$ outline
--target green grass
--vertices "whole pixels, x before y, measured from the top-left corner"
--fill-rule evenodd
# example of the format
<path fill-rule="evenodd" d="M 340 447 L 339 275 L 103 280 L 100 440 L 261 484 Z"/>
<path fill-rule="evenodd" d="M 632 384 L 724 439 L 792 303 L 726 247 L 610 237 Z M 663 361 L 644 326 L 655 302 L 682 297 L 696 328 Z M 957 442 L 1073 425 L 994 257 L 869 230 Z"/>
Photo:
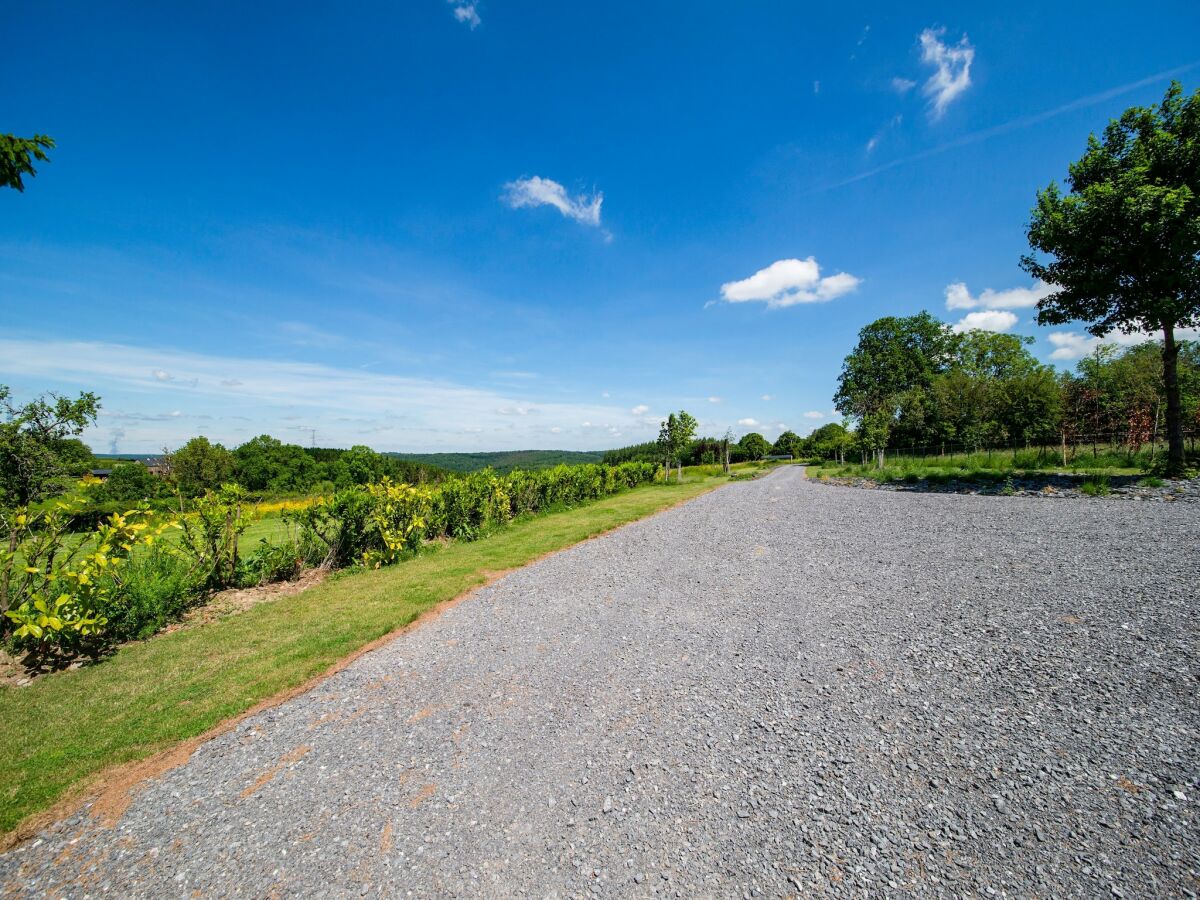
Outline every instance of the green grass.
<path fill-rule="evenodd" d="M 485 582 L 489 573 L 513 568 L 694 496 L 728 479 L 697 470 L 685 470 L 685 484 L 648 485 L 575 509 L 524 519 L 477 542 L 447 544 L 387 569 L 345 574 L 290 598 L 262 605 L 216 622 L 126 645 L 102 663 L 41 678 L 28 687 L 0 687 L 0 831 L 7 832 L 109 767 L 148 756 L 205 731 L 261 701 L 306 681 L 362 646 L 412 621 L 423 612 Z"/>
<path fill-rule="evenodd" d="M 1014 477 L 1061 472 L 1089 475 L 1140 475 L 1148 471 L 1151 465 L 1148 451 L 1134 455 L 1101 448 L 1097 453 L 1083 452 L 1071 457 L 1067 466 L 1062 466 L 1059 453 L 1044 453 L 1034 450 L 919 457 L 889 456 L 885 468 L 879 469 L 873 464 L 848 463 L 844 465 L 826 461 L 810 468 L 809 474 L 816 477 L 860 477 L 882 482 L 903 481 L 914 484 L 924 478 L 936 483 L 944 483 L 952 479 L 986 482 L 1001 482 Z"/>
<path fill-rule="evenodd" d="M 1108 475 L 1102 474 L 1093 474 L 1087 476 L 1081 484 L 1079 489 L 1082 494 L 1095 497 L 1106 496 L 1110 493 L 1110 481 Z"/>

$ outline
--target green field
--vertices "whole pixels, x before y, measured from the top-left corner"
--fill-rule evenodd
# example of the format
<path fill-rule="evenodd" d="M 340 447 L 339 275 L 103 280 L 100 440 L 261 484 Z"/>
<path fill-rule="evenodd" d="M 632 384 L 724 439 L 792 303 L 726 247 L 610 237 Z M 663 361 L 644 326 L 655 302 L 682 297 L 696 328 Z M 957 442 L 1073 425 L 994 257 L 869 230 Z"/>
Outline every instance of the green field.
<path fill-rule="evenodd" d="M 485 582 L 489 574 L 510 569 L 729 482 L 716 467 L 685 471 L 685 483 L 646 485 L 578 508 L 527 518 L 478 541 L 435 544 L 416 558 L 385 569 L 342 573 L 307 591 L 207 624 L 128 644 L 99 664 L 42 677 L 27 687 L 0 687 L 0 831 L 11 832 L 27 817 L 44 810 L 66 794 L 84 788 L 108 767 L 149 756 L 205 731 L 265 699 L 307 681 L 366 644 L 413 621 L 422 612 Z M 254 524 L 244 537 L 245 546 L 283 525 L 276 518 Z M 761 472 L 762 466 L 740 466 L 740 474 Z"/>

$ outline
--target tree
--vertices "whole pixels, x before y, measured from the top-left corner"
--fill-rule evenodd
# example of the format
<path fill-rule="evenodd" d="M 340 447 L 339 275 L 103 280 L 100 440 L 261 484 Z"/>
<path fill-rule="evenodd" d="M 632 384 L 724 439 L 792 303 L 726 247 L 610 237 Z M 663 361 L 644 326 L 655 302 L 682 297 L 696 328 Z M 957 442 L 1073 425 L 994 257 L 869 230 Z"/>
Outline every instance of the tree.
<path fill-rule="evenodd" d="M 852 436 L 846 427 L 839 423 L 827 423 L 814 431 L 807 438 L 803 439 L 804 448 L 808 455 L 816 456 L 822 458 L 836 458 L 840 462 L 844 462 L 844 451 L 852 442 Z"/>
<path fill-rule="evenodd" d="M 894 427 L 907 424 L 900 412 L 921 409 L 933 378 L 945 370 L 952 357 L 953 336 L 945 324 L 924 311 L 911 317 L 884 317 L 869 324 L 860 331 L 856 348 L 845 358 L 834 401 L 838 410 L 863 424 L 862 432 L 869 436 L 868 448 L 876 454 L 878 465 L 883 466 L 883 455 Z"/>
<path fill-rule="evenodd" d="M 664 463 L 664 480 L 669 478 L 672 459 L 672 435 L 675 428 L 675 417 L 672 412 L 665 421 L 660 423 L 660 431 L 656 443 L 660 455 Z"/>
<path fill-rule="evenodd" d="M 235 449 L 237 482 L 248 489 L 259 491 L 291 492 L 304 491 L 311 487 L 321 473 L 315 460 L 300 445 L 286 444 L 268 435 L 260 435 Z"/>
<path fill-rule="evenodd" d="M 760 433 L 752 432 L 742 437 L 738 445 L 747 459 L 754 460 L 762 460 L 771 450 L 771 445 Z"/>
<path fill-rule="evenodd" d="M 79 444 L 73 439 L 95 422 L 100 406 L 99 397 L 85 391 L 74 400 L 52 393 L 34 399 L 23 405 L 14 404 L 8 387 L 0 385 L 0 407 L 6 420 L 0 423 L 0 505 L 22 507 L 43 498 L 64 477 L 73 474 Z"/>
<path fill-rule="evenodd" d="M 657 444 L 665 460 L 665 467 L 668 475 L 673 461 L 679 461 L 678 480 L 682 483 L 682 460 L 695 436 L 698 425 L 698 420 L 682 409 L 678 414 L 672 413 L 661 424 Z"/>
<path fill-rule="evenodd" d="M 772 449 L 772 453 L 780 455 L 789 455 L 794 458 L 800 455 L 800 448 L 802 444 L 802 439 L 792 431 L 788 430 L 782 433 L 777 439 Z"/>
<path fill-rule="evenodd" d="M 44 135 L 35 135 L 31 138 L 19 138 L 10 134 L 0 135 L 0 187 L 10 187 L 20 192 L 24 191 L 23 175 L 36 176 L 36 171 L 32 162 L 49 162 L 49 157 L 44 151 L 55 147 L 54 139 Z"/>
<path fill-rule="evenodd" d="M 162 483 L 155 475 L 151 474 L 146 465 L 138 462 L 122 462 L 115 465 L 99 492 L 101 497 L 112 500 L 133 502 L 153 498 L 158 494 Z"/>
<path fill-rule="evenodd" d="M 686 411 L 681 410 L 674 418 L 675 427 L 671 435 L 671 443 L 673 452 L 678 462 L 678 481 L 682 483 L 682 459 L 684 454 L 688 449 L 695 436 L 698 426 L 697 420 Z"/>
<path fill-rule="evenodd" d="M 171 455 L 171 470 L 179 490 L 184 496 L 196 496 L 208 490 L 216 490 L 232 479 L 235 466 L 234 456 L 220 444 L 212 444 L 204 435 L 191 439 L 181 448 Z"/>
<path fill-rule="evenodd" d="M 1180 84 L 1173 82 L 1159 106 L 1133 107 L 1107 126 L 1102 140 L 1091 134 L 1085 154 L 1069 167 L 1068 192 L 1064 195 L 1055 182 L 1038 193 L 1027 234 L 1032 251 L 1053 257 L 1044 264 L 1031 254 L 1022 257 L 1021 266 L 1055 289 L 1037 304 L 1039 325 L 1085 321 L 1089 332 L 1100 338 L 1112 331 L 1161 333 L 1168 444 L 1168 471 L 1178 474 L 1184 467 L 1183 421 L 1179 386 L 1177 329 L 1200 325 L 1200 89 L 1185 99 Z"/>

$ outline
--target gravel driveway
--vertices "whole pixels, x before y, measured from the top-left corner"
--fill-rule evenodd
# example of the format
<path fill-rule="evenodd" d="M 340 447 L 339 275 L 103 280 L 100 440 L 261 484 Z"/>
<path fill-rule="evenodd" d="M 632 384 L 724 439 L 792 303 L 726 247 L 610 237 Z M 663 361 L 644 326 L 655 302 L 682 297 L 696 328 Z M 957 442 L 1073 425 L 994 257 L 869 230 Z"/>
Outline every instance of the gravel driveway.
<path fill-rule="evenodd" d="M 1197 621 L 1200 568 L 1200 505 L 913 494 L 852 490 L 807 482 L 799 469 L 782 469 L 759 482 L 738 483 L 520 570 L 294 699 L 203 745 L 187 764 L 145 785 L 116 826 L 105 829 L 85 811 L 0 860 L 0 885 L 14 894 L 154 896 L 227 895 L 569 896 L 573 895 L 776 896 L 806 893 L 1122 897 L 1200 892 Z"/>

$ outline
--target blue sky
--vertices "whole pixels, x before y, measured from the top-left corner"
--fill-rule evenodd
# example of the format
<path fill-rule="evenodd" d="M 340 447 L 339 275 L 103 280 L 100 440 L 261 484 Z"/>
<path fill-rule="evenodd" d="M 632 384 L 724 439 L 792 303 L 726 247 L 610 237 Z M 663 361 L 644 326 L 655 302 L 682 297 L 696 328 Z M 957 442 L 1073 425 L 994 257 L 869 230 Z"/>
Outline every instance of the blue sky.
<path fill-rule="evenodd" d="M 388 3 L 25 4 L 8 11 L 0 40 L 6 83 L 1 132 L 53 134 L 60 146 L 24 192 L 0 195 L 0 378 L 24 398 L 44 390 L 100 392 L 105 411 L 86 438 L 98 451 L 151 452 L 201 433 L 232 446 L 262 432 L 324 447 L 364 443 L 381 450 L 600 448 L 651 439 L 667 410 L 689 408 L 707 433 L 800 431 L 831 421 L 836 374 L 860 327 L 878 316 L 930 310 L 947 321 L 1035 335 L 1038 357 L 1065 366 L 1090 347 L 1081 327 L 1035 328 L 1030 320 L 1039 289 L 1017 268 L 1035 190 L 1063 174 L 1093 132 L 1130 104 L 1158 101 L 1174 73 L 1190 91 L 1200 83 L 1200 4 L 1181 3 L 845 4 L 819 11 L 797 3 L 538 3 L 513 0 L 394 0 Z"/>

